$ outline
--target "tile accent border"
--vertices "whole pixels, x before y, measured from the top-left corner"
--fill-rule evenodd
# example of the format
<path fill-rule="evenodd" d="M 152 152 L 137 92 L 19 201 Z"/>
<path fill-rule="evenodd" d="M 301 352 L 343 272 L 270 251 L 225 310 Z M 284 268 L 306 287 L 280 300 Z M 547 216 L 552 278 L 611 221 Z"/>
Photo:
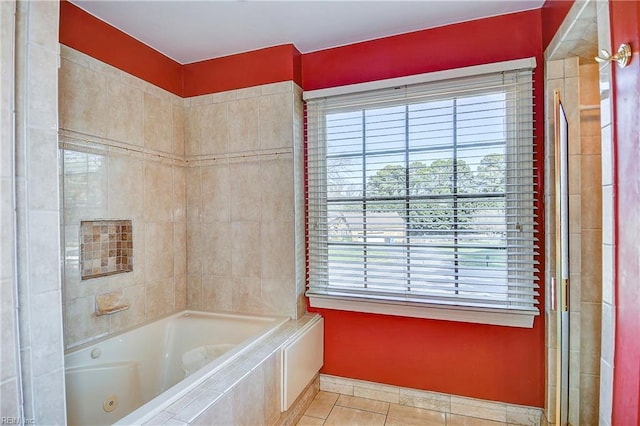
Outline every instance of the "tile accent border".
<path fill-rule="evenodd" d="M 293 154 L 293 148 L 266 149 L 253 151 L 183 156 L 161 152 L 153 149 L 137 146 L 106 138 L 70 130 L 59 129 L 59 149 L 93 153 L 103 155 L 116 154 L 183 167 L 200 167 L 220 164 L 237 163 L 247 161 L 254 161 L 259 158 L 276 159 L 284 157 L 289 159 Z"/>
<path fill-rule="evenodd" d="M 291 158 L 294 150 L 286 147 L 281 149 L 269 149 L 243 152 L 239 152 L 219 154 L 210 154 L 185 157 L 186 167 L 196 167 L 209 166 L 223 164 L 241 163 L 247 161 L 256 161 L 261 159 L 266 160 L 275 160 L 279 158 Z"/>
<path fill-rule="evenodd" d="M 517 425 L 537 426 L 543 424 L 543 408 L 531 407 L 478 399 L 401 387 L 321 374 L 320 379 L 320 390 L 358 397 L 365 398 L 413 407 L 431 410 L 449 414 L 461 414 L 465 416 L 473 417 L 483 420 L 500 422 Z"/>
<path fill-rule="evenodd" d="M 60 129 L 58 133 L 59 139 L 59 149 L 100 154 L 101 155 L 117 154 L 130 156 L 139 159 L 155 161 L 176 166 L 185 166 L 186 162 L 183 156 L 166 153 L 156 150 L 133 145 L 115 140 L 87 134 L 71 130 Z"/>

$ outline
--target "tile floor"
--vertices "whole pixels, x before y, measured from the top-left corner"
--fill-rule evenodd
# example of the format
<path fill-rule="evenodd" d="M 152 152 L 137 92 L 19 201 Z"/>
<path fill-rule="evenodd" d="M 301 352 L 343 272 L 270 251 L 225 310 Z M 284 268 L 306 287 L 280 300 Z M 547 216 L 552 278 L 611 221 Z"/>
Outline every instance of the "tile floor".
<path fill-rule="evenodd" d="M 330 425 L 345 426 L 364 425 L 368 426 L 385 425 L 413 425 L 428 426 L 435 425 L 458 426 L 489 426 L 508 425 L 505 423 L 417 408 L 375 400 L 324 391 L 320 391 L 307 409 L 297 425 L 302 426 Z"/>

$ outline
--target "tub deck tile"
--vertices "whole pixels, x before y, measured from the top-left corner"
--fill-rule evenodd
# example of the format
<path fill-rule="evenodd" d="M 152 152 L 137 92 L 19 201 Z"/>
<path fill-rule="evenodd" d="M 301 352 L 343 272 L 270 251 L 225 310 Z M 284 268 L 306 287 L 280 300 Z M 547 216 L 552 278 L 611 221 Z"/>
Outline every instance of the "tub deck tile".
<path fill-rule="evenodd" d="M 206 378 L 202 383 L 162 409 L 164 410 L 143 425 L 148 426 L 165 425 L 174 426 L 182 426 L 194 424 L 207 425 L 221 424 L 228 425 L 244 420 L 266 424 L 271 420 L 278 418 L 280 408 L 279 403 L 280 383 L 278 379 L 280 348 L 288 341 L 306 324 L 317 315 L 308 315 L 299 320 L 289 320 L 268 336 L 260 341 L 247 352 L 239 354 L 221 369 L 214 371 L 214 366 L 207 372 L 205 366 L 202 372 Z M 256 405 L 255 410 L 251 410 L 245 405 L 250 401 Z"/>
<path fill-rule="evenodd" d="M 227 369 L 216 373 L 204 382 L 203 386 L 208 386 L 209 390 L 220 393 L 225 393 L 247 375 L 251 371 L 244 365 L 238 365 L 235 363 Z"/>
<path fill-rule="evenodd" d="M 166 408 L 165 411 L 175 414 L 179 412 L 183 409 L 190 404 L 204 392 L 204 389 L 195 389 L 189 392 Z"/>
<path fill-rule="evenodd" d="M 149 420 L 144 423 L 143 422 L 143 426 L 153 426 L 162 425 L 166 422 L 172 419 L 173 415 L 172 414 L 165 411 L 159 413 Z"/>
<path fill-rule="evenodd" d="M 194 420 L 208 408 L 218 399 L 222 396 L 222 394 L 208 389 L 204 391 L 191 403 L 178 412 L 174 417 L 175 419 L 189 423 Z"/>
<path fill-rule="evenodd" d="M 228 426 L 234 424 L 233 397 L 233 393 L 227 393 L 217 401 L 215 405 L 211 406 L 207 410 L 190 424 L 194 426 Z"/>
<path fill-rule="evenodd" d="M 183 422 L 173 418 L 171 419 L 170 419 L 166 422 L 161 425 L 163 426 L 188 426 L 188 423 Z"/>

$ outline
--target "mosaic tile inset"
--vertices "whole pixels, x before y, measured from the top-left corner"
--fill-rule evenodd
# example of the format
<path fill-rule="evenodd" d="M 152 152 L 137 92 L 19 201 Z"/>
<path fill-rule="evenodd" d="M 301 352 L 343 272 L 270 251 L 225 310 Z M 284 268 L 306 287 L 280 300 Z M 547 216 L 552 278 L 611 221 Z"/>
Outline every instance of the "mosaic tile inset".
<path fill-rule="evenodd" d="M 120 273 L 133 271 L 133 256 L 132 225 L 131 220 L 103 220 L 101 221 L 81 221 L 80 233 L 81 243 L 81 276 L 82 280 Z"/>

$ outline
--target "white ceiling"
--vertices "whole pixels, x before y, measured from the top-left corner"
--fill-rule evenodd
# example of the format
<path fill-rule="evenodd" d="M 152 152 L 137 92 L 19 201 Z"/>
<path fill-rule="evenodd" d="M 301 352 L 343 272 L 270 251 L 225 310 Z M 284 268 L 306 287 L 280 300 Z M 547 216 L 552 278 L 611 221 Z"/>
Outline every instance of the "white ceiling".
<path fill-rule="evenodd" d="M 255 0 L 243 1 L 187 0 L 151 1 L 129 0 L 70 0 L 76 5 L 182 64 L 288 43 L 292 43 L 303 53 L 391 35 L 508 13 L 539 8 L 545 0 L 433 0 L 411 1 L 267 1 Z"/>

